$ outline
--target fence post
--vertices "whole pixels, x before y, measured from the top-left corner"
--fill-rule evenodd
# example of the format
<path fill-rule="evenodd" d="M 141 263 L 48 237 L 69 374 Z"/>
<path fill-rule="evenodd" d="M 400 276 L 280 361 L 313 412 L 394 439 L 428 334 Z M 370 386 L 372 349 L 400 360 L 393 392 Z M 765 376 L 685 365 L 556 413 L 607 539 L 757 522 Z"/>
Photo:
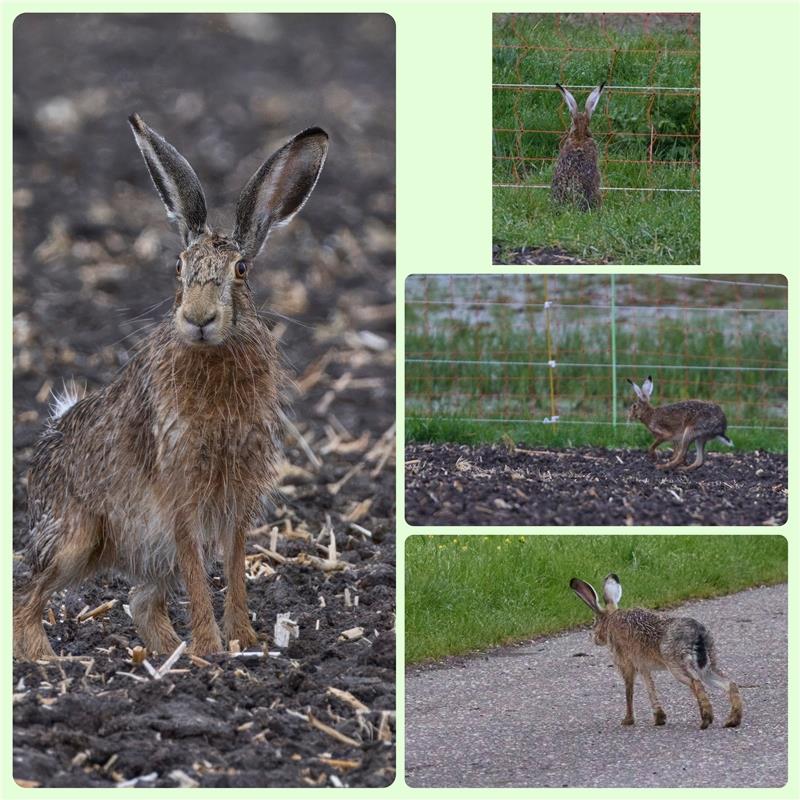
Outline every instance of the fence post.
<path fill-rule="evenodd" d="M 544 306 L 546 333 L 546 339 L 549 379 L 550 401 L 550 419 L 554 420 L 556 413 L 554 378 L 554 368 L 549 365 L 553 363 L 553 353 L 551 327 L 550 306 L 548 287 L 548 277 L 545 273 L 544 277 Z"/>
<path fill-rule="evenodd" d="M 611 365 L 612 373 L 612 427 L 616 431 L 617 423 L 617 369 L 616 332 L 616 287 L 615 274 L 612 273 L 610 277 L 611 281 Z"/>

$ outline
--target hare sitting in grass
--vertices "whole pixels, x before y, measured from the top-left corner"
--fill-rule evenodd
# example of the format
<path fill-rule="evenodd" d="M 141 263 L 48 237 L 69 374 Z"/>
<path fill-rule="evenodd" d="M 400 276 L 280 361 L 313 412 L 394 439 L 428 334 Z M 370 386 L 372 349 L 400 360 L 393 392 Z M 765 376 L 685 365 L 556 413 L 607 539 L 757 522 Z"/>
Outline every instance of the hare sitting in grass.
<path fill-rule="evenodd" d="M 660 470 L 677 468 L 681 471 L 689 471 L 699 468 L 704 462 L 704 449 L 707 442 L 715 438 L 732 448 L 733 443 L 726 435 L 727 421 L 721 407 L 715 403 L 707 401 L 691 400 L 655 407 L 650 404 L 653 387 L 652 379 L 649 375 L 641 388 L 628 378 L 637 398 L 630 407 L 627 419 L 641 421 L 656 437 L 647 450 L 652 458 L 656 458 L 656 447 L 668 441 L 674 442 L 675 448 L 671 460 L 656 466 Z M 696 457 L 692 465 L 683 465 L 688 447 L 693 441 L 695 445 Z"/>
<path fill-rule="evenodd" d="M 690 617 L 668 617 L 640 608 L 619 611 L 618 606 L 622 591 L 618 576 L 612 573 L 605 578 L 604 589 L 605 607 L 600 607 L 596 590 L 588 583 L 574 577 L 570 582 L 570 587 L 595 615 L 593 630 L 595 644 L 609 647 L 614 661 L 624 680 L 626 693 L 626 713 L 622 725 L 634 725 L 633 700 L 634 682 L 637 672 L 641 675 L 646 687 L 657 726 L 666 724 L 666 716 L 657 695 L 650 671 L 668 669 L 676 679 L 690 687 L 698 702 L 701 718 L 701 730 L 706 728 L 713 722 L 713 711 L 704 685 L 726 690 L 732 707 L 724 727 L 738 727 L 742 719 L 742 703 L 738 686 L 718 670 L 713 638 L 705 626 Z"/>
<path fill-rule="evenodd" d="M 559 84 L 556 84 L 568 107 L 571 117 L 570 129 L 563 139 L 551 184 L 552 199 L 559 204 L 571 204 L 582 210 L 587 210 L 598 207 L 601 203 L 600 180 L 598 165 L 598 150 L 589 128 L 590 121 L 605 85 L 604 81 L 590 93 L 585 104 L 585 111 L 579 113 L 577 104 L 571 93 Z"/>
<path fill-rule="evenodd" d="M 178 151 L 134 114 L 128 119 L 157 192 L 182 235 L 183 249 L 175 264 L 177 283 L 174 306 L 112 383 L 83 397 L 62 397 L 35 448 L 28 479 L 30 581 L 14 608 L 14 655 L 31 660 L 54 656 L 43 627 L 42 614 L 51 595 L 106 568 L 116 569 L 131 578 L 130 610 L 136 629 L 149 650 L 169 653 L 180 641 L 167 614 L 167 597 L 182 579 L 188 595 L 192 636 L 191 651 L 199 655 L 222 651 L 222 641 L 212 605 L 205 562 L 221 549 L 226 583 L 222 635 L 246 648 L 257 641 L 247 608 L 245 582 L 245 537 L 264 496 L 274 490 L 282 433 L 284 379 L 273 335 L 258 315 L 247 276 L 271 229 L 289 221 L 308 199 L 322 170 L 328 147 L 327 133 L 311 127 L 289 141 L 260 166 L 239 196 L 233 234 L 213 233 L 206 223 L 206 201 L 196 173 Z"/>

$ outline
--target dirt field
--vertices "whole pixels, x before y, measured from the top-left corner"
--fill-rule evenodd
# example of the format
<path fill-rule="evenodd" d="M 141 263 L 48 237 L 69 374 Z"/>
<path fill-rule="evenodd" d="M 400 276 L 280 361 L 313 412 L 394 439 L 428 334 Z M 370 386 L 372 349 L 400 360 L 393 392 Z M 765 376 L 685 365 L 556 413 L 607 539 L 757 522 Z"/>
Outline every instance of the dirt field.
<path fill-rule="evenodd" d="M 189 158 L 204 184 L 212 225 L 231 218 L 237 194 L 261 161 L 295 132 L 316 123 L 331 133 L 330 157 L 312 199 L 294 222 L 273 236 L 251 272 L 254 292 L 279 340 L 297 387 L 292 406 L 298 434 L 289 437 L 279 505 L 268 510 L 248 542 L 248 603 L 269 655 L 209 657 L 207 664 L 182 656 L 164 678 L 154 679 L 128 652 L 139 643 L 125 609 L 129 585 L 112 575 L 53 598 L 48 635 L 66 659 L 50 664 L 14 663 L 14 777 L 31 786 L 111 786 L 133 781 L 140 786 L 384 786 L 394 781 L 395 653 L 394 430 L 394 28 L 388 16 L 182 16 L 160 15 L 26 15 L 15 22 L 14 141 L 14 522 L 15 586 L 26 582 L 25 476 L 33 445 L 47 413 L 50 390 L 71 377 L 91 388 L 108 383 L 171 305 L 178 240 L 167 221 L 125 119 L 135 109 Z M 291 612 L 301 634 L 283 652 L 274 646 L 273 627 L 281 612 Z M 188 636 L 185 602 L 179 597 L 169 608 L 180 634 Z M 79 613 L 110 600 L 117 603 L 106 613 L 78 623 Z M 337 569 L 324 571 L 332 530 L 336 540 Z M 223 595 L 221 570 L 212 575 L 219 612 Z M 156 670 L 166 661 L 160 654 L 149 659 Z"/>
<path fill-rule="evenodd" d="M 706 465 L 692 473 L 658 472 L 644 451 L 617 451 L 594 448 L 559 450 L 446 445 L 410 445 L 406 447 L 405 501 L 407 522 L 419 525 L 783 525 L 787 518 L 787 456 L 760 452 L 707 454 Z"/>

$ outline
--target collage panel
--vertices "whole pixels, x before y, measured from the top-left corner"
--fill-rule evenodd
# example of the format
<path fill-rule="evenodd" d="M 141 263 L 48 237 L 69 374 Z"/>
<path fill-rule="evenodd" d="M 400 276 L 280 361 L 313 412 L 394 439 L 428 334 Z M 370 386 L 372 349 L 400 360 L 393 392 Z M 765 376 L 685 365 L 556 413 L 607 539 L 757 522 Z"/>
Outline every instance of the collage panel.
<path fill-rule="evenodd" d="M 624 274 L 510 274 L 410 275 L 405 284 L 405 516 L 414 526 L 601 525 L 784 525 L 788 512 L 788 282 L 783 275 Z"/>
<path fill-rule="evenodd" d="M 387 14 L 42 14 L 23 14 L 14 21 L 14 522 L 13 719 L 13 777 L 18 787 L 184 789 L 245 787 L 388 786 L 395 780 L 395 26 Z M 11 594 L 9 585 L 7 662 L 11 664 Z"/>
<path fill-rule="evenodd" d="M 506 265 L 648 264 L 657 265 L 692 265 L 700 263 L 700 188 L 701 64 L 700 13 L 511 13 L 493 15 L 492 68 L 492 175 L 493 200 L 492 263 Z"/>
<path fill-rule="evenodd" d="M 777 535 L 521 535 L 414 534 L 405 541 L 406 647 L 405 716 L 406 781 L 411 787 L 551 788 L 580 787 L 784 787 L 788 778 L 788 542 Z"/>

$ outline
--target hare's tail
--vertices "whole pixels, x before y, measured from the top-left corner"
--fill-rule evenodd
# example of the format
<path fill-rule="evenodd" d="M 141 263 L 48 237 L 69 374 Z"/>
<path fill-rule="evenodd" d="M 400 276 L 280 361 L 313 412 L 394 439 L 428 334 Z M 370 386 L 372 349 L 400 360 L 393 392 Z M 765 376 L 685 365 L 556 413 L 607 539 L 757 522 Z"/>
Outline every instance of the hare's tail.
<path fill-rule="evenodd" d="M 56 420 L 61 417 L 84 396 L 85 392 L 73 380 L 68 383 L 64 383 L 61 390 L 53 392 L 50 406 L 51 420 Z"/>
<path fill-rule="evenodd" d="M 718 435 L 716 438 L 725 445 L 733 448 L 734 444 L 731 439 L 724 435 Z"/>

